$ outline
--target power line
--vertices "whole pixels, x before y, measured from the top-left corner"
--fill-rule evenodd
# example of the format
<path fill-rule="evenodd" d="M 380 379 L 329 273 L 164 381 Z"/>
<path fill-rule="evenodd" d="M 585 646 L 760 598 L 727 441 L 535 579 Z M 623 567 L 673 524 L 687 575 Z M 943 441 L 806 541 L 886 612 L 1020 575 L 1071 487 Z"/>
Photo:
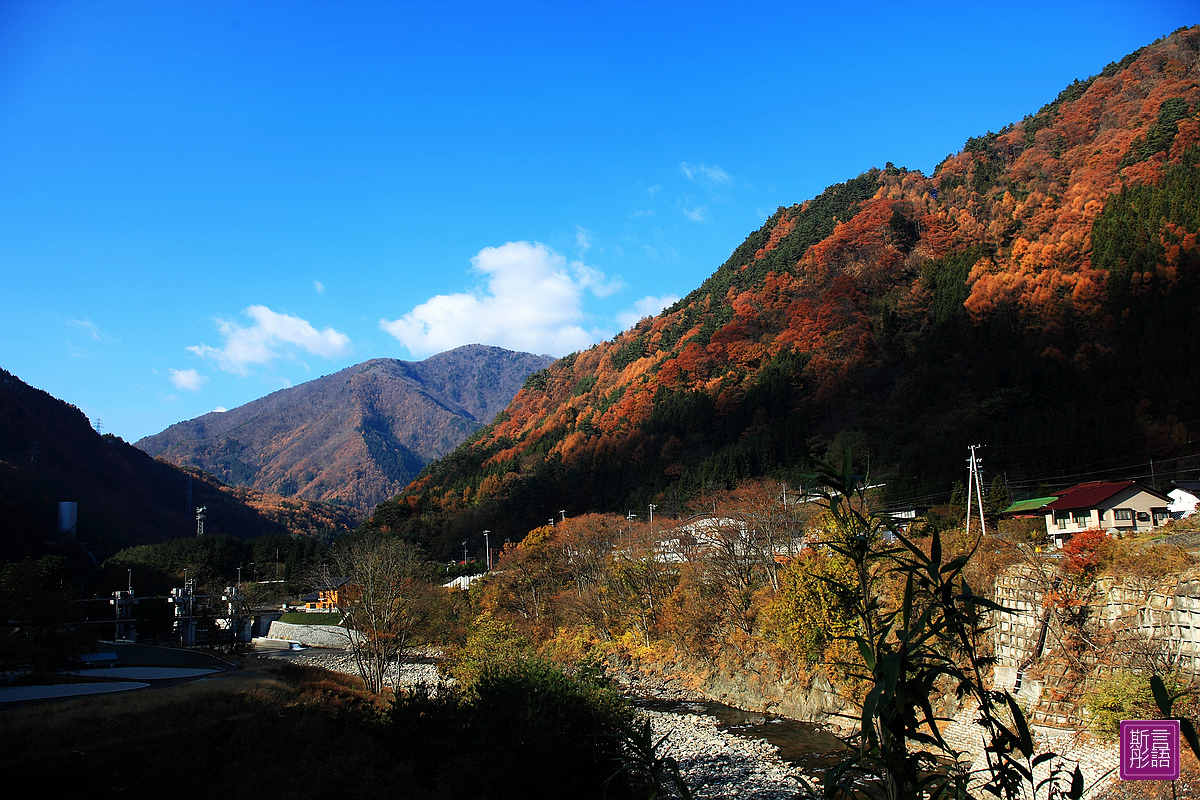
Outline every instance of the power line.
<path fill-rule="evenodd" d="M 1142 451 L 1142 455 L 1149 458 L 1155 454 L 1174 449 L 1178 445 L 1170 444 L 1165 444 L 1150 448 Z M 1127 455 L 1119 455 L 1103 459 L 1089 461 L 1093 466 L 1100 466 L 1122 461 L 1131 457 Z M 1007 469 L 1013 470 L 1017 470 L 1025 466 L 1036 462 L 1027 461 L 1007 464 Z M 1190 455 L 1172 457 L 1159 460 L 1166 460 L 1191 457 Z"/>
<path fill-rule="evenodd" d="M 1089 437 L 1074 437 L 1069 439 L 1054 441 L 1038 441 L 1009 444 L 997 444 L 988 446 L 998 449 L 1046 447 L 1053 447 L 1068 444 L 1073 444 L 1121 439 L 1145 439 L 1145 432 L 1132 432 L 1126 433 L 1101 435 Z M 1200 424 L 1200 418 L 1196 419 L 1184 420 L 1176 422 L 1187 427 Z"/>
<path fill-rule="evenodd" d="M 1062 473 L 1024 478 L 1020 480 L 1007 479 L 1008 486 L 1017 493 L 1042 486 L 1068 485 L 1093 480 L 1103 480 L 1117 474 L 1128 480 L 1143 481 L 1152 477 L 1148 460 L 1140 460 L 1132 462 L 1126 460 L 1121 465 L 1071 473 Z M 1178 456 L 1155 459 L 1155 473 L 1162 471 L 1175 472 L 1195 470 L 1200 478 L 1200 452 Z M 929 491 L 893 501 L 897 505 L 929 505 L 947 501 L 953 493 L 953 487 L 938 491 Z M 1185 469 L 1166 467 L 1167 464 L 1178 464 L 1189 459 L 1197 459 L 1197 466 Z M 1107 461 L 1117 461 L 1116 457 Z M 968 492 L 972 488 L 968 484 Z"/>

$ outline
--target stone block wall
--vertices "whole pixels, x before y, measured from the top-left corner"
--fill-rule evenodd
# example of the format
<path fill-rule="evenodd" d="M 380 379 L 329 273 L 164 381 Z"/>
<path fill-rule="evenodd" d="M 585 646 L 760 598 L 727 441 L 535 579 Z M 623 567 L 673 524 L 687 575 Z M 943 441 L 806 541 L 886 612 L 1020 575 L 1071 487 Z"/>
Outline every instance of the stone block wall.
<path fill-rule="evenodd" d="M 1185 577 L 1164 585 L 1132 579 L 1116 581 L 1109 579 L 1100 582 L 1104 589 L 1104 605 L 1097 610 L 1100 624 L 1125 635 L 1155 643 L 1159 652 L 1186 675 L 1200 676 L 1200 581 L 1194 577 Z"/>
<path fill-rule="evenodd" d="M 1085 600 L 1086 627 L 1093 632 L 1108 629 L 1114 641 L 1154 651 L 1185 674 L 1200 677 L 1200 574 L 1186 574 L 1158 582 L 1135 578 L 1101 578 L 1088 593 L 1079 595 Z M 1013 612 L 993 615 L 993 640 L 998 666 L 1018 667 L 1033 657 L 1053 582 L 1047 573 L 1022 565 L 1011 569 L 996 580 L 995 600 Z M 1049 618 L 1049 630 L 1043 655 L 1050 655 L 1064 635 L 1062 621 L 1053 612 Z M 1103 665 L 1096 665 L 1101 672 L 1106 671 Z"/>
<path fill-rule="evenodd" d="M 1017 668 L 1033 655 L 1040 632 L 1046 598 L 1046 588 L 1051 584 L 1051 580 L 1031 567 L 1019 566 L 1011 569 L 997 578 L 995 588 L 995 601 L 1006 608 L 1011 609 L 1012 613 L 994 614 L 991 621 L 993 625 L 993 642 L 998 665 Z"/>

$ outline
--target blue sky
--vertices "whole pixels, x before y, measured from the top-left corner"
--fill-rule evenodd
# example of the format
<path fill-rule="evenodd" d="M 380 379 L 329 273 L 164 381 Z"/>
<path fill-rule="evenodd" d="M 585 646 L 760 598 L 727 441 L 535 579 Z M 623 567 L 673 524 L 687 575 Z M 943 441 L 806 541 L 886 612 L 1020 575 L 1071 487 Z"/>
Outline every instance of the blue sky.
<path fill-rule="evenodd" d="M 966 140 L 1032 113 L 1064 87 L 1158 37 L 1197 21 L 1193 4 L 1168 2 L 948 4 L 667 3 L 71 2 L 3 0 L 0 17 L 0 367 L 74 405 L 130 442 L 187 419 L 376 357 L 416 359 L 471 341 L 560 355 L 605 339 L 699 285 L 768 214 L 887 161 L 927 172 Z"/>

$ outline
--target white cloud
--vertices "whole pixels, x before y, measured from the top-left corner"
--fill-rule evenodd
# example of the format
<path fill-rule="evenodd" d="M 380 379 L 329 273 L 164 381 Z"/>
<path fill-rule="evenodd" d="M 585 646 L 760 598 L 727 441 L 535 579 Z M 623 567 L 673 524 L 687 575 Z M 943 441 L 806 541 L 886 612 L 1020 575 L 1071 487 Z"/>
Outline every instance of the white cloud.
<path fill-rule="evenodd" d="M 603 272 L 578 262 L 571 262 L 571 269 L 580 288 L 587 289 L 598 297 L 607 297 L 624 288 L 624 282 L 619 276 L 615 276 L 610 279 Z"/>
<path fill-rule="evenodd" d="M 322 282 L 318 280 L 314 280 L 313 283 L 314 288 L 319 294 L 324 292 L 325 288 Z"/>
<path fill-rule="evenodd" d="M 736 179 L 719 166 L 715 165 L 709 166 L 704 164 L 696 165 L 691 165 L 684 161 L 680 165 L 680 172 L 691 181 L 711 187 L 720 186 L 731 186 Z"/>
<path fill-rule="evenodd" d="M 528 352 L 563 354 L 589 346 L 597 338 L 582 327 L 585 317 L 582 305 L 586 291 L 602 298 L 622 288 L 622 282 L 578 261 L 570 261 L 541 243 L 521 241 L 483 249 L 471 260 L 474 268 L 488 277 L 485 292 L 436 295 L 395 320 L 380 319 L 380 327 L 400 341 L 415 355 L 424 356 L 471 343 L 485 343 Z"/>
<path fill-rule="evenodd" d="M 213 363 L 225 372 L 241 375 L 247 375 L 249 365 L 268 363 L 277 358 L 295 358 L 297 350 L 328 358 L 343 356 L 351 350 L 349 337 L 329 327 L 319 331 L 304 319 L 292 315 L 277 313 L 262 305 L 253 305 L 242 311 L 255 322 L 247 328 L 232 320 L 220 318 L 216 320 L 218 331 L 225 340 L 223 347 L 217 348 L 204 344 L 188 347 L 190 351 Z"/>
<path fill-rule="evenodd" d="M 67 321 L 72 325 L 83 328 L 95 340 L 101 340 L 102 338 L 100 331 L 97 325 L 88 318 L 81 320 L 72 319 Z"/>
<path fill-rule="evenodd" d="M 682 211 L 683 215 L 688 219 L 695 222 L 702 222 L 706 220 L 707 206 L 701 206 L 691 209 L 684 208 Z"/>
<path fill-rule="evenodd" d="M 576 247 L 578 251 L 583 252 L 587 250 L 591 247 L 590 234 L 583 226 L 576 225 Z"/>
<path fill-rule="evenodd" d="M 631 308 L 617 314 L 616 319 L 622 330 L 626 330 L 634 325 L 644 317 L 657 315 L 661 310 L 681 299 L 675 294 L 666 294 L 658 297 L 647 296 L 635 302 Z"/>
<path fill-rule="evenodd" d="M 223 413 L 227 412 L 227 408 L 220 406 L 216 406 L 211 413 Z"/>
<path fill-rule="evenodd" d="M 200 375 L 196 369 L 187 369 L 183 370 L 173 369 L 169 369 L 169 380 L 177 389 L 198 392 L 209 379 L 207 376 Z"/>

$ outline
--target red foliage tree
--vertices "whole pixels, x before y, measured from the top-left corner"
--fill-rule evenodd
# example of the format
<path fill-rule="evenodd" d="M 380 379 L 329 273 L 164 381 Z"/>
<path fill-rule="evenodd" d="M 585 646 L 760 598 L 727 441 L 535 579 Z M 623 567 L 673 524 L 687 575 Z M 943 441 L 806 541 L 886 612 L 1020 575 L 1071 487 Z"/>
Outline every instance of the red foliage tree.
<path fill-rule="evenodd" d="M 1073 535 L 1063 548 L 1064 558 L 1063 571 L 1085 581 L 1093 580 L 1110 558 L 1112 541 L 1105 532 L 1099 529 L 1089 529 Z"/>

